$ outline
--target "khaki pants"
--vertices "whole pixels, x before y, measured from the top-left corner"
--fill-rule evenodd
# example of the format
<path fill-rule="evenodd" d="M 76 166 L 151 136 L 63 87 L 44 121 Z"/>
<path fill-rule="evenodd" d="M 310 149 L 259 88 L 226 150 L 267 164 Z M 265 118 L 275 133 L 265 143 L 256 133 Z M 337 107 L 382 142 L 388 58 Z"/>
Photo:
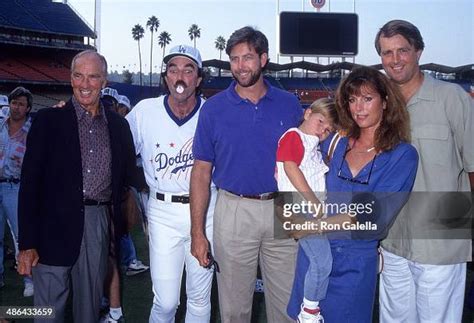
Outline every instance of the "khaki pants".
<path fill-rule="evenodd" d="M 215 258 L 219 265 L 221 271 L 217 275 L 221 321 L 225 323 L 230 322 L 251 322 L 252 302 L 256 279 L 257 265 L 260 265 L 263 279 L 267 321 L 276 323 L 293 322 L 286 314 L 286 308 L 288 303 L 293 282 L 297 247 L 297 243 L 292 239 L 273 239 L 274 220 L 273 213 L 273 200 L 263 201 L 242 198 L 220 189 L 218 196 L 214 217 L 214 244 Z"/>

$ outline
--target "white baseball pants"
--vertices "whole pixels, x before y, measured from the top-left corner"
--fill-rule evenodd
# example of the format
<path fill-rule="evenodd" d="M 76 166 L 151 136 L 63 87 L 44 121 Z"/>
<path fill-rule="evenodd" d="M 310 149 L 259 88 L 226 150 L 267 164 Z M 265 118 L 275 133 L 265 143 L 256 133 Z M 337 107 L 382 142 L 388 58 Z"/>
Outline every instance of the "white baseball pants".
<path fill-rule="evenodd" d="M 201 267 L 196 258 L 191 255 L 190 250 L 191 246 L 190 227 L 190 204 L 166 202 L 159 200 L 150 193 L 147 209 L 149 236 L 150 266 L 154 297 L 149 320 L 150 323 L 175 322 L 175 314 L 179 303 L 181 282 L 184 267 L 186 271 L 186 285 L 187 301 L 186 322 L 209 322 L 211 307 L 210 300 L 213 270 Z M 215 194 L 212 196 L 206 222 L 206 235 L 212 246 L 212 226 L 215 201 Z"/>

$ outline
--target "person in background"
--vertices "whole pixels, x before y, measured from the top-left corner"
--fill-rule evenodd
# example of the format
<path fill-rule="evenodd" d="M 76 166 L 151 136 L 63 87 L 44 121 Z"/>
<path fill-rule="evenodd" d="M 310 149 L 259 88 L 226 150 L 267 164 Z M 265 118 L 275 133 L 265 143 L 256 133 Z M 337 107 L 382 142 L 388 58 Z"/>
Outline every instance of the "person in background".
<path fill-rule="evenodd" d="M 8 117 L 9 113 L 9 106 L 8 97 L 5 95 L 0 95 L 0 119 Z"/>
<path fill-rule="evenodd" d="M 149 267 L 145 265 L 141 261 L 137 259 L 136 249 L 129 233 L 121 236 L 120 251 L 121 249 L 120 260 L 121 267 L 125 267 L 125 272 L 127 276 L 132 276 L 143 272 L 149 269 Z M 119 94 L 117 90 L 109 87 L 102 89 L 101 100 L 105 108 L 108 108 L 116 112 L 123 117 L 125 117 L 131 109 L 130 101 L 127 96 Z M 140 206 L 138 199 L 136 203 Z M 141 164 L 137 166 L 141 169 Z M 144 187 L 144 178 L 142 181 Z M 144 176 L 140 176 L 141 179 Z M 142 210 L 141 206 L 139 210 Z"/>
<path fill-rule="evenodd" d="M 116 111 L 119 114 L 124 117 L 131 111 L 131 106 L 130 101 L 127 96 L 123 95 L 119 95 Z"/>
<path fill-rule="evenodd" d="M 0 288 L 4 285 L 3 275 L 4 271 L 3 263 L 5 222 L 8 223 L 13 239 L 16 257 L 18 257 L 18 197 L 20 185 L 21 170 L 26 147 L 26 140 L 32 121 L 29 115 L 33 105 L 33 97 L 30 91 L 23 87 L 17 87 L 9 94 L 7 104 L 9 101 L 9 115 L 0 121 Z M 34 293 L 34 285 L 31 276 L 25 276 L 23 297 L 31 297 Z"/>
<path fill-rule="evenodd" d="M 127 276 L 132 276 L 146 271 L 150 268 L 142 263 L 142 261 L 138 260 L 134 243 L 130 234 L 128 231 L 120 237 L 120 246 L 119 257 L 116 256 L 115 248 L 111 248 L 107 275 L 105 283 L 105 295 L 102 300 L 101 306 L 103 314 L 100 321 L 102 323 L 109 323 L 124 322 L 123 311 L 121 304 L 121 287 L 119 268 L 122 268 Z M 101 90 L 101 100 L 105 108 L 116 112 L 123 117 L 130 111 L 130 102 L 127 97 L 123 95 L 119 95 L 117 90 L 109 87 Z M 140 203 L 136 198 L 136 190 L 132 187 L 127 187 L 124 195 L 125 203 L 135 203 L 135 207 L 128 208 L 128 207 L 122 208 L 124 215 L 125 222 L 124 226 L 128 227 L 129 212 L 135 212 Z M 130 198 L 127 194 L 133 194 L 132 201 L 128 200 Z M 142 169 L 139 173 L 143 173 Z"/>
<path fill-rule="evenodd" d="M 125 268 L 125 272 L 127 276 L 132 276 L 148 270 L 149 266 L 144 265 L 141 261 L 137 259 L 136 249 L 129 233 L 127 233 L 121 237 L 121 250 L 120 263 L 123 268 Z M 130 101 L 126 95 L 118 95 L 118 99 L 116 107 L 116 112 L 124 117 L 131 111 Z M 139 195 L 142 192 L 138 192 L 132 187 L 128 188 L 131 190 L 136 201 L 136 204 L 140 212 L 145 212 L 146 208 L 142 205 Z M 137 158 L 137 166 L 142 174 L 143 171 L 141 158 Z M 140 177 L 143 183 L 142 186 L 146 187 L 144 175 Z M 145 218 L 147 216 L 142 214 L 141 218 Z"/>
<path fill-rule="evenodd" d="M 380 305 L 380 322 L 462 322 L 466 276 L 466 262 L 472 261 L 472 244 L 470 227 L 466 228 L 470 235 L 458 235 L 465 230 L 456 230 L 455 223 L 470 223 L 472 216 L 454 207 L 440 216 L 450 223 L 445 238 L 434 239 L 432 234 L 427 240 L 420 232 L 439 221 L 439 211 L 445 208 L 438 192 L 450 192 L 445 196 L 462 196 L 474 189 L 474 106 L 472 98 L 458 85 L 438 80 L 420 70 L 419 61 L 424 49 L 424 41 L 418 28 L 410 22 L 402 20 L 392 20 L 383 25 L 375 37 L 375 47 L 381 58 L 383 68 L 392 82 L 402 93 L 410 118 L 412 143 L 421 155 L 413 191 L 420 192 L 412 196 L 396 220 L 387 237 L 381 244 L 383 249 L 384 267 L 380 277 L 379 301 Z"/>
<path fill-rule="evenodd" d="M 105 108 L 110 109 L 113 111 L 117 112 L 118 103 L 120 96 L 115 88 L 107 87 L 101 90 L 101 101 Z"/>

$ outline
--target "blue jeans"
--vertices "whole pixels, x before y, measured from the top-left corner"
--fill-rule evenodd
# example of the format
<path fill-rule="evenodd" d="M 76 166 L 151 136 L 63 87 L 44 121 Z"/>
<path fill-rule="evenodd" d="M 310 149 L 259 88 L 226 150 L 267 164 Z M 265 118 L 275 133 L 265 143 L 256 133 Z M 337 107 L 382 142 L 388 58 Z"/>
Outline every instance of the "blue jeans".
<path fill-rule="evenodd" d="M 132 238 L 129 232 L 121 237 L 120 242 L 120 265 L 128 267 L 132 261 L 137 260 L 137 256 L 135 247 Z M 141 193 L 137 192 L 135 188 L 130 187 L 133 193 L 139 207 L 140 211 L 142 215 L 142 220 L 145 221 L 144 217 L 145 213 L 145 207 L 142 202 L 140 195 Z"/>
<path fill-rule="evenodd" d="M 132 261 L 137 259 L 136 250 L 133 242 L 129 233 L 127 233 L 120 238 L 120 263 L 122 266 L 126 266 L 128 267 Z"/>
<path fill-rule="evenodd" d="M 307 300 L 314 301 L 318 301 L 323 300 L 326 296 L 329 280 L 329 276 L 332 269 L 332 257 L 330 245 L 326 236 L 318 235 L 312 235 L 299 240 L 299 244 L 308 258 L 309 262 L 308 270 L 306 273 L 304 283 L 304 296 Z"/>
<path fill-rule="evenodd" d="M 17 216 L 18 200 L 19 184 L 9 183 L 0 183 L 0 275 L 4 274 L 4 268 L 3 264 L 4 256 L 4 243 L 5 223 L 8 223 L 14 243 L 15 251 L 15 255 L 18 256 L 18 214 Z"/>

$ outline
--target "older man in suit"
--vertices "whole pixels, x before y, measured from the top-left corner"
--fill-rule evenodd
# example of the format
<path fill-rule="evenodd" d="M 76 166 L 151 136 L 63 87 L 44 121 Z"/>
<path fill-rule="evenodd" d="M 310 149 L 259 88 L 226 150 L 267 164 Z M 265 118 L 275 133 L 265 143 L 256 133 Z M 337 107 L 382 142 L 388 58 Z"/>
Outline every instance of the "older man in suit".
<path fill-rule="evenodd" d="M 126 120 L 113 112 L 105 110 L 100 101 L 101 89 L 106 85 L 107 65 L 105 58 L 96 52 L 88 50 L 80 53 L 73 58 L 71 70 L 72 97 L 63 109 L 44 109 L 38 112 L 27 139 L 27 147 L 22 170 L 19 198 L 19 274 L 32 274 L 36 287 L 34 302 L 35 306 L 54 306 L 56 311 L 55 322 L 63 322 L 70 281 L 73 289 L 73 314 L 75 322 L 98 322 L 110 241 L 111 226 L 116 231 L 120 229 L 120 204 L 123 187 L 132 183 L 135 175 L 135 159 L 132 137 Z"/>

